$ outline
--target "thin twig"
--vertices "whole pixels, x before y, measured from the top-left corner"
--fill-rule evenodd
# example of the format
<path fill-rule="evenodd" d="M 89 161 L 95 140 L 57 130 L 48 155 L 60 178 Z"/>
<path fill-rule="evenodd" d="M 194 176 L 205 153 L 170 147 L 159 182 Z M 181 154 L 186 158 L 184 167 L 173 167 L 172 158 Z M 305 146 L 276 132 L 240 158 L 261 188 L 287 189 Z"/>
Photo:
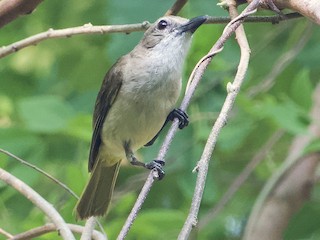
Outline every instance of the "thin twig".
<path fill-rule="evenodd" d="M 278 15 L 266 16 L 248 16 L 244 19 L 244 23 L 268 23 L 277 24 L 281 22 L 303 17 L 301 14 L 294 12 L 295 13 L 290 13 L 284 14 L 285 18 L 282 17 Z M 208 16 L 208 20 L 207 20 L 206 24 L 216 24 L 229 23 L 231 19 L 230 17 L 216 17 Z"/>
<path fill-rule="evenodd" d="M 198 62 L 191 73 L 186 86 L 186 91 L 185 91 L 187 94 L 187 90 L 188 91 L 191 84 L 194 79 L 194 76 L 197 71 L 197 70 L 201 64 L 203 64 L 204 61 L 213 57 L 217 54 L 221 52 L 223 49 L 223 45 L 221 48 L 211 52 L 211 51 L 199 60 Z"/>
<path fill-rule="evenodd" d="M 85 226 L 82 233 L 80 240 L 91 240 L 93 233 L 96 222 L 96 221 L 95 217 L 90 217 L 86 222 Z"/>
<path fill-rule="evenodd" d="M 146 198 L 153 184 L 154 180 L 153 172 L 151 172 L 148 177 L 136 201 L 134 206 L 131 211 L 117 238 L 117 240 L 121 240 L 125 239 L 125 238 L 128 233 L 130 228 L 134 221 L 137 216 L 138 213 L 142 206 L 142 205 Z"/>
<path fill-rule="evenodd" d="M 97 26 L 93 26 L 89 23 L 82 26 L 62 29 L 55 30 L 51 29 L 47 31 L 43 32 L 21 40 L 6 46 L 2 46 L 0 49 L 0 59 L 8 55 L 18 51 L 29 46 L 32 46 L 49 39 L 71 37 L 75 35 L 86 34 L 98 34 L 121 33 L 128 33 L 146 30 L 150 25 L 150 23 L 146 21 L 142 23 L 121 25 Z M 286 18 L 281 18 L 277 15 L 273 16 L 260 16 L 248 17 L 244 20 L 247 22 L 265 22 L 278 23 L 278 22 L 296 18 L 301 17 L 301 15 L 294 13 L 285 14 Z M 207 24 L 215 24 L 226 23 L 230 22 L 230 17 L 208 17 Z"/>
<path fill-rule="evenodd" d="M 172 15 L 176 15 L 183 7 L 187 2 L 187 0 L 176 0 L 176 1 L 172 7 L 165 13 L 165 16 Z"/>
<path fill-rule="evenodd" d="M 52 176 L 48 173 L 34 165 L 22 159 L 11 153 L 10 152 L 0 148 L 0 152 L 5 154 L 10 157 L 31 168 L 37 171 L 45 176 L 57 184 L 61 187 L 76 199 L 79 199 L 79 196 L 66 185 Z M 100 222 L 98 220 L 97 223 L 99 227 L 105 236 L 106 236 L 106 233 L 105 233 L 103 228 Z M 108 237 L 104 237 L 106 238 Z"/>
<path fill-rule="evenodd" d="M 143 31 L 149 27 L 150 23 L 145 21 L 146 22 L 135 24 L 118 25 L 106 26 L 94 26 L 90 23 L 77 27 L 61 29 L 58 30 L 50 29 L 49 30 L 32 36 L 14 43 L 7 46 L 3 46 L 0 50 L 0 58 L 8 55 L 9 54 L 31 45 L 35 45 L 42 41 L 49 39 L 58 38 L 63 38 L 70 37 L 75 35 L 84 34 L 94 34 L 117 33 L 127 33 L 139 31 Z"/>
<path fill-rule="evenodd" d="M 229 201 L 248 178 L 252 172 L 256 167 L 266 156 L 269 152 L 272 147 L 278 142 L 283 135 L 285 131 L 278 131 L 273 134 L 260 150 L 254 156 L 251 161 L 247 164 L 243 170 L 234 180 L 220 200 L 212 209 L 207 212 L 205 216 L 199 221 L 198 228 L 200 230 L 210 223 L 215 219 L 218 214 Z"/>
<path fill-rule="evenodd" d="M 197 64 L 193 74 L 192 72 L 192 79 L 194 80 L 189 80 L 190 84 L 188 90 L 185 95 L 180 107 L 183 111 L 187 108 L 196 89 L 208 65 L 211 61 L 213 56 L 221 50 L 223 46 L 226 41 L 240 24 L 241 23 L 235 23 L 229 31 L 225 31 L 214 46 L 210 51 L 208 55 L 206 55 L 210 57 L 205 57 L 200 60 L 201 64 Z M 129 230 L 142 206 L 142 205 L 148 194 L 153 184 L 154 180 L 154 174 L 155 173 L 151 172 L 148 177 L 144 185 L 142 190 L 139 195 L 137 200 L 134 205 L 117 239 L 120 240 L 125 238 Z M 159 151 L 157 158 L 164 160 L 174 136 L 178 128 L 178 120 L 176 119 L 171 126 Z M 252 7 L 252 4 L 248 5 Z"/>
<path fill-rule="evenodd" d="M 61 216 L 52 205 L 48 202 L 40 195 L 30 187 L 24 183 L 24 182 L 12 175 L 6 171 L 0 168 L 0 179 L 8 184 L 18 191 L 34 204 L 36 206 L 43 211 L 48 218 L 55 224 L 56 228 L 64 239 L 69 240 L 75 240 L 75 239 L 72 233 Z"/>
<path fill-rule="evenodd" d="M 12 235 L 4 230 L 5 229 L 0 228 L 0 234 L 1 234 L 8 238 L 12 238 L 13 235 Z"/>
<path fill-rule="evenodd" d="M 45 176 L 57 184 L 65 190 L 71 195 L 77 199 L 79 199 L 79 197 L 68 187 L 63 183 L 58 180 L 46 172 L 34 165 L 24 160 L 9 152 L 5 150 L 0 148 L 0 152 L 5 154 L 10 157 L 11 157 L 16 160 L 25 165 L 37 171 Z"/>
<path fill-rule="evenodd" d="M 27 240 L 39 237 L 47 233 L 54 232 L 52 231 L 57 231 L 57 229 L 55 225 L 51 223 L 44 225 L 27 231 L 13 236 L 8 239 L 13 240 Z M 84 227 L 79 225 L 71 224 L 67 224 L 68 227 L 72 232 L 81 234 L 84 230 Z M 92 239 L 97 240 L 106 240 L 105 236 L 101 233 L 98 231 L 94 230 L 92 234 Z"/>
<path fill-rule="evenodd" d="M 247 71 L 250 57 L 250 50 L 244 30 L 243 26 L 240 24 L 244 21 L 242 16 L 245 16 L 249 13 L 253 13 L 259 5 L 260 1 L 258 0 L 253 0 L 239 16 L 238 15 L 235 3 L 229 5 L 229 10 L 230 16 L 238 21 L 231 21 L 224 30 L 222 37 L 225 34 L 229 36 L 232 32 L 236 31 L 236 37 L 241 51 L 241 55 L 237 73 L 233 83 L 228 83 L 227 88 L 228 94 L 217 119 L 209 136 L 201 157 L 195 169 L 199 172 L 197 178 L 196 185 L 189 213 L 182 229 L 178 237 L 179 240 L 188 239 L 192 229 L 197 223 L 197 218 L 203 194 L 210 160 L 217 141 L 218 136 L 221 130 L 227 121 L 230 112 L 233 106 L 236 97 L 239 91 Z M 213 47 L 211 51 L 214 49 L 220 49 L 221 47 L 217 42 Z"/>

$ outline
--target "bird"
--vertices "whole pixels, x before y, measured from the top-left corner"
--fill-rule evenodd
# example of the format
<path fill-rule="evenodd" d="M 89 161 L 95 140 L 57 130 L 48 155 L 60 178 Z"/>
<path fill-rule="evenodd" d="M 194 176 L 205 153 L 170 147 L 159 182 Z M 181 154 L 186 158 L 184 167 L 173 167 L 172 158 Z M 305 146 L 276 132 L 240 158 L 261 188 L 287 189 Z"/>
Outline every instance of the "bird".
<path fill-rule="evenodd" d="M 140 42 L 127 54 L 119 58 L 106 74 L 103 81 L 99 92 L 97 96 L 93 116 L 93 132 L 91 142 L 88 165 L 88 169 L 91 174 L 88 182 L 75 208 L 76 219 L 86 219 L 92 216 L 101 216 L 105 215 L 109 207 L 120 165 L 122 160 L 127 159 L 132 165 L 141 166 L 151 170 L 155 170 L 158 174 L 158 178 L 162 179 L 165 173 L 163 169 L 164 161 L 160 159 L 145 163 L 138 160 L 134 154 L 140 147 L 152 145 L 165 125 L 176 118 L 179 120 L 179 128 L 181 129 L 188 125 L 188 116 L 183 110 L 174 107 L 180 94 L 182 82 L 182 72 L 185 59 L 190 46 L 192 36 L 196 29 L 207 20 L 207 16 L 196 17 L 191 20 L 176 16 L 164 16 L 155 21 L 145 32 Z"/>

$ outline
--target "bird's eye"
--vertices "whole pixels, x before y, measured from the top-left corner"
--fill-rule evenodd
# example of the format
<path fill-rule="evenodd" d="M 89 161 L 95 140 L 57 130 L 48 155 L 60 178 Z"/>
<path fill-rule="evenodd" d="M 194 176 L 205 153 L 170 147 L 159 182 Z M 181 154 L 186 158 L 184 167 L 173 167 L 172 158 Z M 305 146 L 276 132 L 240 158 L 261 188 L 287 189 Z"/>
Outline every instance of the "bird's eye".
<path fill-rule="evenodd" d="M 158 24 L 158 29 L 161 30 L 165 29 L 167 27 L 168 23 L 168 22 L 164 20 L 160 20 Z"/>

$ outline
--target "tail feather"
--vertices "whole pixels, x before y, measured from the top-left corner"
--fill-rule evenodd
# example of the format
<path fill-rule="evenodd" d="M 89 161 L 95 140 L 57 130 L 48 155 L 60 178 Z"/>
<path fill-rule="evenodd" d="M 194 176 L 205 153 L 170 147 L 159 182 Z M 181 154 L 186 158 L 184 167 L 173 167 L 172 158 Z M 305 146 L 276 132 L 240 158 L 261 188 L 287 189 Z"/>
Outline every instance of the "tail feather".
<path fill-rule="evenodd" d="M 105 214 L 109 207 L 117 176 L 119 171 L 120 161 L 112 166 L 106 166 L 100 158 L 96 164 L 93 170 L 89 181 L 76 206 L 76 219 L 84 219 L 88 218 L 92 216 L 101 216 Z"/>

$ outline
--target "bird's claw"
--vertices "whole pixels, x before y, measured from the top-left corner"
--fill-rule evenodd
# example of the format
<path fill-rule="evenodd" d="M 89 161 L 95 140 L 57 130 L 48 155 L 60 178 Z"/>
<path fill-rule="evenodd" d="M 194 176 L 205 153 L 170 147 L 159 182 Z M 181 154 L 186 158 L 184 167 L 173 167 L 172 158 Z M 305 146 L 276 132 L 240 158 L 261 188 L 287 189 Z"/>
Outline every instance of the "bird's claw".
<path fill-rule="evenodd" d="M 145 167 L 148 169 L 157 171 L 158 176 L 158 180 L 161 180 L 165 175 L 165 171 L 163 169 L 164 164 L 165 166 L 165 162 L 162 160 L 154 160 L 150 162 L 145 164 Z"/>
<path fill-rule="evenodd" d="M 184 127 L 188 126 L 189 122 L 189 118 L 187 114 L 187 113 L 182 110 L 177 108 L 177 109 L 172 110 L 169 115 L 169 118 L 172 122 L 176 117 L 179 121 L 179 129 L 183 129 Z"/>

